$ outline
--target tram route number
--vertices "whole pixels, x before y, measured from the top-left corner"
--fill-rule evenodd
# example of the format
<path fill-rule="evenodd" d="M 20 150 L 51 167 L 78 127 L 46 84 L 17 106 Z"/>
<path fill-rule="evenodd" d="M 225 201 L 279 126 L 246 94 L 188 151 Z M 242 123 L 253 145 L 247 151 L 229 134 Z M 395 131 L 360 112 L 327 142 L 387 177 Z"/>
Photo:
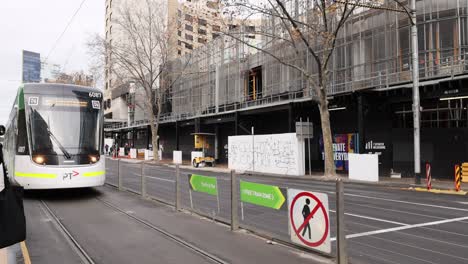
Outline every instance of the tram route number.
<path fill-rule="evenodd" d="M 94 98 L 100 98 L 102 97 L 102 93 L 96 92 L 89 92 L 89 97 Z"/>
<path fill-rule="evenodd" d="M 73 172 L 67 172 L 63 174 L 63 180 L 70 180 L 74 177 L 78 176 L 79 174 L 79 172 L 75 171 L 71 171 Z"/>

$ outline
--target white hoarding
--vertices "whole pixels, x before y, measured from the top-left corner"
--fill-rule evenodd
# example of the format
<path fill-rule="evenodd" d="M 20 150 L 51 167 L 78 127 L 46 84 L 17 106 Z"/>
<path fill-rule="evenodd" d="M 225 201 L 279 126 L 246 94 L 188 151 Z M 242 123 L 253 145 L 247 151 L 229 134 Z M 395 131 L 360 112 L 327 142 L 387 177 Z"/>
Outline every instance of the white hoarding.
<path fill-rule="evenodd" d="M 228 137 L 228 159 L 229 169 L 233 169 L 237 171 L 249 171 L 265 173 L 269 173 L 287 175 L 305 175 L 304 158 L 304 141 L 297 137 L 295 133 L 282 134 L 235 136 Z"/>

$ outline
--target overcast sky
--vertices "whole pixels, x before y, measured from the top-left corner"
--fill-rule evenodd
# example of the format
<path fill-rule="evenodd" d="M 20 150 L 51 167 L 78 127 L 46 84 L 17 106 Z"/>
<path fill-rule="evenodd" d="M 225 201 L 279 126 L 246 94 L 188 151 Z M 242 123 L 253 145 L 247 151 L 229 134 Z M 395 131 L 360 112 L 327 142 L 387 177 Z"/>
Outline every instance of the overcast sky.
<path fill-rule="evenodd" d="M 12 106 L 16 91 L 20 83 L 22 69 L 21 64 L 21 53 L 23 49 L 41 53 L 41 61 L 45 58 L 71 18 L 83 0 L 16 0 L 12 1 L 3 1 L 0 5 L 0 118 L 0 124 L 5 124 Z M 85 0 L 84 4 L 53 52 L 47 61 L 65 66 L 64 71 L 69 72 L 82 70 L 86 72 L 89 66 L 89 58 L 87 51 L 86 43 L 93 34 L 98 33 L 103 35 L 105 23 L 105 0 Z"/>

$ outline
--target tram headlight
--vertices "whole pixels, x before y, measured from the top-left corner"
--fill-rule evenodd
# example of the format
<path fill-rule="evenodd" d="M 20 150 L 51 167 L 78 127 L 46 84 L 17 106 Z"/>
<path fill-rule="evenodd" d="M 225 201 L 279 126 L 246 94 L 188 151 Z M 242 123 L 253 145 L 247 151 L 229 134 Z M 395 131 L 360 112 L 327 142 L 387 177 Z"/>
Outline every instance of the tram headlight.
<path fill-rule="evenodd" d="M 89 156 L 90 162 L 91 163 L 95 163 L 99 161 L 99 155 L 91 155 Z"/>
<path fill-rule="evenodd" d="M 38 164 L 42 164 L 40 165 L 44 164 L 45 160 L 46 159 L 42 156 L 40 155 L 35 156 L 33 157 L 33 161 Z"/>

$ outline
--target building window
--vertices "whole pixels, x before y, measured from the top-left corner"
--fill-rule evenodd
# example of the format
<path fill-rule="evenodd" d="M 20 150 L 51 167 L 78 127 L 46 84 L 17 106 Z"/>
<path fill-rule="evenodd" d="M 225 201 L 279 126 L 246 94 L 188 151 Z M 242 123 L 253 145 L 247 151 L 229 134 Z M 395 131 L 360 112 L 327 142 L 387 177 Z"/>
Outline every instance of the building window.
<path fill-rule="evenodd" d="M 206 30 L 202 29 L 198 29 L 198 33 L 204 35 L 206 35 Z"/>
<path fill-rule="evenodd" d="M 193 32 L 191 31 L 193 31 L 193 27 L 191 25 L 187 25 L 186 23 L 185 28 L 185 30 Z"/>
<path fill-rule="evenodd" d="M 204 44 L 207 42 L 206 39 L 202 38 L 198 38 L 198 42 Z"/>
<path fill-rule="evenodd" d="M 182 41 L 180 40 L 178 40 L 178 45 L 181 46 L 182 46 Z"/>
<path fill-rule="evenodd" d="M 245 79 L 244 90 L 244 94 L 246 102 L 247 101 L 256 100 L 262 97 L 262 68 L 260 67 L 256 67 L 247 72 Z"/>
<path fill-rule="evenodd" d="M 199 25 L 204 26 L 208 25 L 207 24 L 207 21 L 204 19 L 198 19 L 198 21 Z"/>
<path fill-rule="evenodd" d="M 185 47 L 188 49 L 192 50 L 193 48 L 193 46 L 191 44 L 185 43 Z"/>
<path fill-rule="evenodd" d="M 185 34 L 185 39 L 192 41 L 193 41 L 193 36 L 189 34 Z"/>
<path fill-rule="evenodd" d="M 182 14 L 181 10 L 178 10 L 178 17 L 181 17 L 182 15 Z"/>
<path fill-rule="evenodd" d="M 193 19 L 191 15 L 187 14 L 185 14 L 185 19 L 186 21 L 190 21 L 190 23 Z"/>
<path fill-rule="evenodd" d="M 233 30 L 237 28 L 237 25 L 230 24 L 229 26 L 229 30 Z"/>
<path fill-rule="evenodd" d="M 212 27 L 213 31 L 215 31 L 219 32 L 220 30 L 220 26 L 216 25 L 213 25 Z"/>
<path fill-rule="evenodd" d="M 219 37 L 219 34 L 215 33 L 213 33 L 212 36 L 213 39 L 217 39 L 215 38 Z"/>
<path fill-rule="evenodd" d="M 178 36 L 181 36 L 182 34 L 180 30 L 178 30 Z"/>
<path fill-rule="evenodd" d="M 180 49 L 177 51 L 178 55 L 181 55 L 181 50 Z"/>

